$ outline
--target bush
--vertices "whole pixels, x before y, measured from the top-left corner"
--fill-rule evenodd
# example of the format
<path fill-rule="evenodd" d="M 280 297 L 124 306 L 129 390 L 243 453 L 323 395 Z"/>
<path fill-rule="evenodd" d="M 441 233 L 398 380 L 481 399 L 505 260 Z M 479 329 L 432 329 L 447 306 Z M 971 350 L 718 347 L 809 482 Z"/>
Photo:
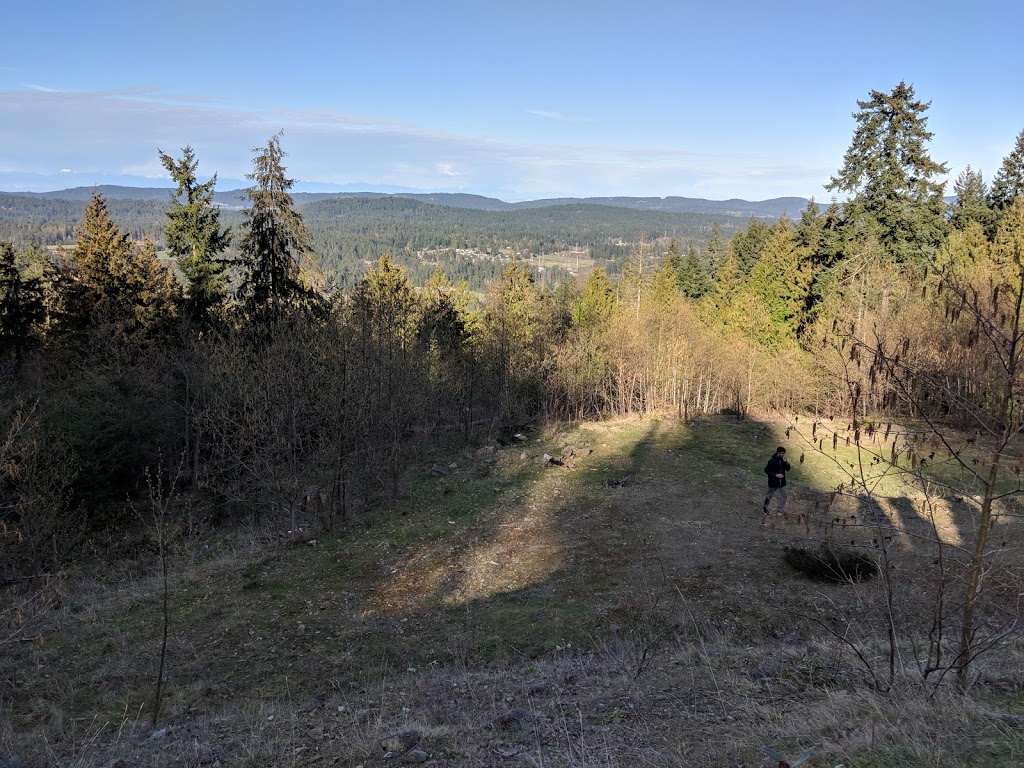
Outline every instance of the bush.
<path fill-rule="evenodd" d="M 791 567 L 813 579 L 840 582 L 859 581 L 874 576 L 879 569 L 875 559 L 865 553 L 847 549 L 836 548 L 824 542 L 817 551 L 793 546 L 786 548 L 784 558 Z"/>

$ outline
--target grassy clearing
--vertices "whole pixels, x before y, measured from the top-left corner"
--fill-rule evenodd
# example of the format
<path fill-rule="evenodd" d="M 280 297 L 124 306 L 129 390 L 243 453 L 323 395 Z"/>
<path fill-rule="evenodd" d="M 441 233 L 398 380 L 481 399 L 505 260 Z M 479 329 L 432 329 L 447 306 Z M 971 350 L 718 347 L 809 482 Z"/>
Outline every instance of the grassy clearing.
<path fill-rule="evenodd" d="M 301 541 L 250 536 L 197 544 L 173 572 L 172 623 L 163 735 L 153 739 L 148 723 L 159 642 L 158 584 L 151 576 L 70 577 L 62 604 L 30 618 L 40 642 L 6 642 L 0 664 L 0 756 L 17 753 L 27 765 L 108 766 L 120 759 L 131 765 L 390 765 L 377 740 L 400 729 L 417 729 L 433 765 L 490 766 L 519 763 L 549 766 L 767 765 L 758 748 L 766 743 L 792 756 L 815 744 L 814 766 L 1019 765 L 1024 757 L 1024 731 L 996 715 L 1022 713 L 1024 690 L 1019 638 L 991 654 L 970 697 L 921 685 L 907 647 L 895 687 L 886 695 L 869 690 L 870 673 L 833 630 L 852 632 L 867 663 L 884 666 L 884 636 L 877 623 L 881 587 L 875 580 L 853 586 L 810 582 L 783 564 L 785 545 L 847 538 L 866 548 L 873 529 L 857 519 L 844 527 L 833 519 L 860 513 L 856 506 L 820 509 L 820 498 L 843 480 L 839 467 L 852 455 L 837 443 L 836 457 L 808 450 L 794 468 L 788 517 L 762 519 L 763 465 L 778 443 L 796 460 L 802 447 L 785 423 L 721 420 L 683 424 L 654 420 L 618 421 L 554 429 L 498 451 L 438 451 L 407 471 L 404 497 L 363 515 L 345 532 Z M 898 607 L 907 626 L 915 622 L 926 593 L 908 576 Z M 895 530 L 908 492 L 888 479 L 883 501 Z M 567 445 L 581 450 L 562 467 L 545 465 L 541 454 L 560 455 Z M 906 573 L 922 556 L 907 539 Z M 446 478 L 430 474 L 435 461 L 449 467 Z"/>

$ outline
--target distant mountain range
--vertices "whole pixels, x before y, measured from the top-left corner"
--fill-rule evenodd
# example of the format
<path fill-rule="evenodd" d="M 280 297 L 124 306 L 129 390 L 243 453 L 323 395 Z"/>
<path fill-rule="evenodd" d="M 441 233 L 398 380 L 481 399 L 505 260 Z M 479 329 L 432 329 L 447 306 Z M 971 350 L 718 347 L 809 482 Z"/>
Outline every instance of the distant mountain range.
<path fill-rule="evenodd" d="M 578 205 L 596 205 L 620 208 L 681 213 L 697 213 L 714 216 L 737 217 L 777 218 L 783 215 L 797 218 L 809 201 L 800 197 L 785 197 L 759 201 L 732 199 L 724 201 L 682 197 L 612 197 L 556 198 L 509 203 L 496 198 L 460 193 L 365 192 L 297 192 L 292 195 L 297 203 L 315 202 L 337 198 L 362 197 L 398 197 L 440 206 L 486 211 L 506 211 Z M 102 185 L 38 193 L 28 192 L 12 193 L 37 198 L 60 200 L 88 200 L 95 191 L 110 200 L 167 200 L 173 191 L 171 188 Z M 239 209 L 247 206 L 244 188 L 215 193 L 214 201 L 227 209 Z"/>

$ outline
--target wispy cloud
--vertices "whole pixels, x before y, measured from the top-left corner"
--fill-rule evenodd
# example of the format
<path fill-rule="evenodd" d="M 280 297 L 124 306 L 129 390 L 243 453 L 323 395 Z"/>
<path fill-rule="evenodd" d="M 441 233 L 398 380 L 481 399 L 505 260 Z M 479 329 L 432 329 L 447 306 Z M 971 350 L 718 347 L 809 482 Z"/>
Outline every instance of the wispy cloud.
<path fill-rule="evenodd" d="M 23 83 L 24 87 L 36 91 L 44 93 L 59 93 L 61 92 L 57 89 L 41 85 L 30 83 Z"/>
<path fill-rule="evenodd" d="M 548 110 L 532 109 L 526 109 L 527 113 L 544 118 L 564 122 L 591 122 L 584 118 L 575 117 L 562 113 Z"/>
<path fill-rule="evenodd" d="M 141 177 L 164 178 L 156 149 L 172 153 L 189 144 L 200 159 L 200 174 L 239 179 L 250 170 L 251 148 L 264 145 L 269 137 L 283 128 L 288 170 L 291 177 L 335 184 L 387 184 L 426 190 L 465 190 L 511 199 L 588 195 L 679 195 L 767 197 L 815 192 L 822 181 L 811 184 L 817 168 L 778 169 L 764 157 L 739 154 L 725 155 L 659 148 L 615 147 L 505 141 L 440 131 L 428 126 L 328 110 L 257 110 L 240 108 L 202 98 L 171 95 L 145 89 L 87 92 L 35 88 L 0 92 L 0 166 L 20 172 L 55 175 L 62 169 L 91 169 L 88 173 L 130 174 Z M 573 119 L 558 113 L 546 112 L 539 116 L 560 120 Z"/>

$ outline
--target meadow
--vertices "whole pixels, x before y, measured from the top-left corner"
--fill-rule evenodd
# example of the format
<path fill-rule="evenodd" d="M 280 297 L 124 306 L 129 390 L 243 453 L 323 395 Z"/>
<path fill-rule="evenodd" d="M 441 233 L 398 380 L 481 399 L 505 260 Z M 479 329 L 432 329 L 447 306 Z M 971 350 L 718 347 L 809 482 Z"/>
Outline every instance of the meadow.
<path fill-rule="evenodd" d="M 718 417 L 690 421 L 633 418 L 566 424 L 471 448 L 434 447 L 407 468 L 398 498 L 360 513 L 329 535 L 304 520 L 301 530 L 202 527 L 203 512 L 184 496 L 173 501 L 182 541 L 168 568 L 168 642 L 161 714 L 152 722 L 162 628 L 163 585 L 156 551 L 140 538 L 138 557 L 101 568 L 82 567 L 5 588 L 0 673 L 0 760 L 16 755 L 24 766 L 386 766 L 418 761 L 435 766 L 776 766 L 764 746 L 790 759 L 813 747 L 810 766 L 1016 766 L 1024 762 L 1024 644 L 1010 633 L 978 659 L 967 692 L 954 685 L 953 674 L 925 673 L 928 639 L 935 627 L 934 561 L 938 552 L 952 570 L 973 518 L 966 500 L 924 497 L 903 475 L 866 463 L 880 479 L 867 497 L 851 479 L 863 462 L 854 445 L 814 441 L 808 419 Z M 823 542 L 890 559 L 890 579 L 812 580 L 786 564 L 786 547 L 816 550 Z M 764 463 L 777 445 L 785 445 L 793 465 L 786 516 L 763 516 Z M 1006 577 L 993 588 L 1020 586 L 1022 524 L 1008 512 L 996 525 L 1004 550 L 992 566 Z M 841 424 L 813 426 L 842 435 Z M 887 616 L 898 632 L 890 645 Z"/>

